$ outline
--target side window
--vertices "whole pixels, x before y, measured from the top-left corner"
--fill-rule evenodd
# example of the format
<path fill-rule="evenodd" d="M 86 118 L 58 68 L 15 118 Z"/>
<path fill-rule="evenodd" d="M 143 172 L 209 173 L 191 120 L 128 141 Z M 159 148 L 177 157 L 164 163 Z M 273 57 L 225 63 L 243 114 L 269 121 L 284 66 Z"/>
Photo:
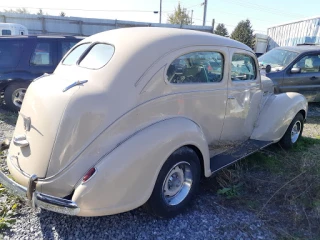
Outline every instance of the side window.
<path fill-rule="evenodd" d="M 3 68 L 9 68 L 16 67 L 18 64 L 21 58 L 22 53 L 24 49 L 24 45 L 25 45 L 23 40 L 7 39 L 0 39 L 0 69 Z"/>
<path fill-rule="evenodd" d="M 11 35 L 11 30 L 2 30 L 2 35 Z"/>
<path fill-rule="evenodd" d="M 90 45 L 92 43 L 85 43 L 78 46 L 69 53 L 63 61 L 63 65 L 74 65 L 78 61 L 80 57 L 84 52 Z"/>
<path fill-rule="evenodd" d="M 49 43 L 51 42 L 45 42 L 41 43 L 37 43 L 36 47 L 31 58 L 30 63 L 31 65 L 40 66 L 45 66 L 52 65 L 53 63 L 52 49 L 51 51 L 52 45 Z"/>
<path fill-rule="evenodd" d="M 98 69 L 102 67 L 108 63 L 114 54 L 115 48 L 111 45 L 100 43 L 96 43 L 90 50 L 81 61 L 79 64 L 79 66 L 91 69 Z"/>
<path fill-rule="evenodd" d="M 206 83 L 219 82 L 223 79 L 224 60 L 223 55 L 218 52 L 193 52 L 185 55 L 181 56 L 173 61 L 170 65 L 167 71 L 167 80 L 171 83 L 179 84 L 190 83 Z"/>
<path fill-rule="evenodd" d="M 241 54 L 235 53 L 232 58 L 231 71 L 231 80 L 233 81 L 252 80 L 256 79 L 256 65 L 254 59 L 250 56 L 245 54 Z"/>
<path fill-rule="evenodd" d="M 315 54 L 317 55 L 308 55 L 304 57 L 296 63 L 293 67 L 299 68 L 301 69 L 301 73 L 316 72 L 320 72 L 320 54 Z"/>
<path fill-rule="evenodd" d="M 76 44 L 77 44 L 77 41 L 63 41 L 59 44 L 61 44 L 60 56 L 64 57 L 63 56 Z"/>

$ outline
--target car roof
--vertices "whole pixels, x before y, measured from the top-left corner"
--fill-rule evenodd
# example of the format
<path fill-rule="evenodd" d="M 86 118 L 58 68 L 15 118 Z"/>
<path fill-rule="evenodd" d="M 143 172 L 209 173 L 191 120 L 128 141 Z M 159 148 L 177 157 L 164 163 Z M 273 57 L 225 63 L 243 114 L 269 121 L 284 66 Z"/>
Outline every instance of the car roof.
<path fill-rule="evenodd" d="M 112 44 L 116 44 L 126 48 L 142 48 L 145 46 L 151 46 L 151 45 L 164 50 L 175 49 L 183 47 L 199 45 L 211 45 L 231 47 L 242 49 L 253 52 L 251 48 L 244 44 L 234 40 L 214 34 L 193 30 L 159 27 L 133 27 L 127 28 L 115 29 L 95 34 L 86 38 L 84 41 L 91 41 L 95 42 L 103 41 Z"/>
<path fill-rule="evenodd" d="M 285 50 L 292 51 L 299 53 L 309 52 L 320 51 L 320 45 L 302 45 L 298 46 L 294 46 L 280 47 L 274 48 L 277 49 L 281 49 Z"/>

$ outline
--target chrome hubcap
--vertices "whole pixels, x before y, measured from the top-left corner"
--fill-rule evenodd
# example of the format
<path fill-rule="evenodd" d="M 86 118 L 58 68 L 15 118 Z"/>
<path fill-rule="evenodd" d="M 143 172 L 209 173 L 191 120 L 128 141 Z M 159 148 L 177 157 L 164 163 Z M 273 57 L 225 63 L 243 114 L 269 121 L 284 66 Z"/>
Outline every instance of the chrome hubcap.
<path fill-rule="evenodd" d="M 190 191 L 193 182 L 193 178 L 190 166 L 190 164 L 186 162 L 180 162 L 178 163 L 172 167 L 168 173 L 163 184 L 162 191 L 162 195 L 165 201 L 168 205 L 176 205 L 180 203 L 186 198 Z"/>
<path fill-rule="evenodd" d="M 12 95 L 12 101 L 14 105 L 20 108 L 22 104 L 26 91 L 26 89 L 24 88 L 19 88 L 15 90 Z"/>
<path fill-rule="evenodd" d="M 293 127 L 291 131 L 291 139 L 292 143 L 295 143 L 298 139 L 300 135 L 301 129 L 301 123 L 302 122 L 298 121 L 293 125 Z"/>

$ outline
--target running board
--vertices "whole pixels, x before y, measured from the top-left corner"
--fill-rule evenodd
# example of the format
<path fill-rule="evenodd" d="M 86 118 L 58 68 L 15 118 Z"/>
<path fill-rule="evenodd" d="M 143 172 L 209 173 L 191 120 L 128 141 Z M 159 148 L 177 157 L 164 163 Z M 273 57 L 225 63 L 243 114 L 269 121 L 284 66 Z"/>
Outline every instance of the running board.
<path fill-rule="evenodd" d="M 216 155 L 211 158 L 210 159 L 210 168 L 212 173 L 217 171 L 227 166 L 232 164 L 241 159 L 252 154 L 253 153 L 262 149 L 273 143 L 272 141 L 262 141 L 249 139 L 235 147 L 228 150 L 222 153 Z"/>

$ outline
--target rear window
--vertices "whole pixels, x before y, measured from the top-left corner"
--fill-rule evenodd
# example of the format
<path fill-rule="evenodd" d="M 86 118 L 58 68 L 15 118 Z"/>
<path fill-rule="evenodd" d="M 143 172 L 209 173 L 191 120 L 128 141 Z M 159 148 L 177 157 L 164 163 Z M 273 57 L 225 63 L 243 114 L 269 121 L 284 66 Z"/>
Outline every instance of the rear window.
<path fill-rule="evenodd" d="M 23 41 L 19 40 L 9 39 L 3 39 L 0 43 L 0 68 L 6 67 L 7 68 L 15 67 L 17 66 L 22 55 L 23 49 L 24 49 L 24 45 Z"/>
<path fill-rule="evenodd" d="M 63 61 L 63 64 L 66 65 L 74 65 L 78 61 L 80 57 L 84 52 L 90 45 L 92 43 L 86 43 L 82 44 L 77 47 L 71 52 L 68 55 Z"/>
<path fill-rule="evenodd" d="M 102 67 L 107 64 L 112 57 L 114 52 L 114 48 L 112 45 L 104 44 L 99 43 L 94 45 L 87 54 L 82 60 L 79 65 L 82 67 L 93 69 L 98 69 Z"/>

